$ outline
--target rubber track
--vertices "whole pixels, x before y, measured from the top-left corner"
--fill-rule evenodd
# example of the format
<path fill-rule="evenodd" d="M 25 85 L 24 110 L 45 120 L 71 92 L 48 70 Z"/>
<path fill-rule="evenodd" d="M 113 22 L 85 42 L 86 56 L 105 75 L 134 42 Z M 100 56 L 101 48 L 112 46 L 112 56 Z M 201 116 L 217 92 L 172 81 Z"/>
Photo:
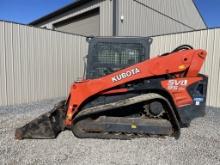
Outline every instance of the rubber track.
<path fill-rule="evenodd" d="M 149 94 L 145 94 L 119 101 L 112 103 L 97 106 L 85 109 L 84 109 L 78 113 L 74 119 L 74 123 L 72 129 L 73 132 L 75 136 L 82 138 L 92 138 L 111 139 L 130 139 L 138 136 L 135 135 L 133 136 L 121 135 L 110 134 L 92 133 L 88 133 L 84 132 L 77 128 L 77 122 L 80 122 L 80 120 L 83 120 L 92 115 L 96 115 L 100 113 L 106 112 L 110 110 L 116 110 L 119 108 L 125 107 L 131 105 L 139 103 L 156 99 L 159 99 L 165 103 L 169 110 L 169 115 L 172 119 L 171 122 L 173 126 L 174 130 L 174 135 L 177 139 L 178 138 L 180 134 L 180 127 L 177 119 L 174 112 L 173 108 L 169 102 L 166 98 L 156 93 L 147 93 Z"/>

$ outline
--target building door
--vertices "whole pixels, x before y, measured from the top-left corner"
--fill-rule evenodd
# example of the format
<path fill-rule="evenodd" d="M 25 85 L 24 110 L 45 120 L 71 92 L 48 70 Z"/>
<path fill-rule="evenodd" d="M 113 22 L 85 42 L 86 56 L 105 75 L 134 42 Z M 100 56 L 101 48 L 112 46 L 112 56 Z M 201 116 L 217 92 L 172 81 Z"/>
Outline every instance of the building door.
<path fill-rule="evenodd" d="M 68 19 L 57 23 L 55 24 L 54 25 L 55 30 L 61 31 L 64 32 L 79 34 L 88 36 L 90 35 L 99 36 L 100 34 L 100 18 L 99 9 L 95 9 L 95 10 L 90 11 L 79 15 Z"/>

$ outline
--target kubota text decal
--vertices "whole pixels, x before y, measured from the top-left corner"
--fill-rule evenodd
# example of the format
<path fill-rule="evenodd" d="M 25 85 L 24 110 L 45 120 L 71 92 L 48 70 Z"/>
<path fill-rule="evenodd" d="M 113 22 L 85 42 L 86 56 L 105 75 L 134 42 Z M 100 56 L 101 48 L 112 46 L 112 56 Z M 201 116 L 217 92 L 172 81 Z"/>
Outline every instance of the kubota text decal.
<path fill-rule="evenodd" d="M 116 82 L 126 78 L 129 77 L 130 77 L 141 72 L 140 71 L 138 68 L 133 68 L 135 69 L 132 69 L 117 75 L 113 77 L 112 78 L 112 82 Z"/>

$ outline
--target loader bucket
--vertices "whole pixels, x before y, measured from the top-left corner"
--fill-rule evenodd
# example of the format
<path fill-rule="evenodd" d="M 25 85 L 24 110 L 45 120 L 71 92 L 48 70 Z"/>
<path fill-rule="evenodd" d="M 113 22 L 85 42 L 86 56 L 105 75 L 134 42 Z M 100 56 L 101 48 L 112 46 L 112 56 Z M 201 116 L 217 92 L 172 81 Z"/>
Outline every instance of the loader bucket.
<path fill-rule="evenodd" d="M 65 114 L 64 109 L 55 107 L 55 108 L 48 112 L 40 116 L 29 123 L 20 128 L 17 128 L 15 134 L 15 138 L 20 140 L 23 139 L 47 139 L 56 138 L 59 133 L 65 129 L 64 122 Z"/>

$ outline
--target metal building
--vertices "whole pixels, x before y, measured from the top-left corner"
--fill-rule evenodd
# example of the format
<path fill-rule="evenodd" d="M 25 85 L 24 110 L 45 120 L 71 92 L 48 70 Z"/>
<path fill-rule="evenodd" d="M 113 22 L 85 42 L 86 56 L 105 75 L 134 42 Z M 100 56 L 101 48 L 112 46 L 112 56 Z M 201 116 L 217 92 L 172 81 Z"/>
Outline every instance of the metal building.
<path fill-rule="evenodd" d="M 29 24 L 38 27 L 43 27 L 60 31 L 85 35 L 106 36 L 146 36 L 189 31 L 207 28 L 202 18 L 193 1 L 194 0 L 79 0 L 62 8 L 32 22 Z"/>

